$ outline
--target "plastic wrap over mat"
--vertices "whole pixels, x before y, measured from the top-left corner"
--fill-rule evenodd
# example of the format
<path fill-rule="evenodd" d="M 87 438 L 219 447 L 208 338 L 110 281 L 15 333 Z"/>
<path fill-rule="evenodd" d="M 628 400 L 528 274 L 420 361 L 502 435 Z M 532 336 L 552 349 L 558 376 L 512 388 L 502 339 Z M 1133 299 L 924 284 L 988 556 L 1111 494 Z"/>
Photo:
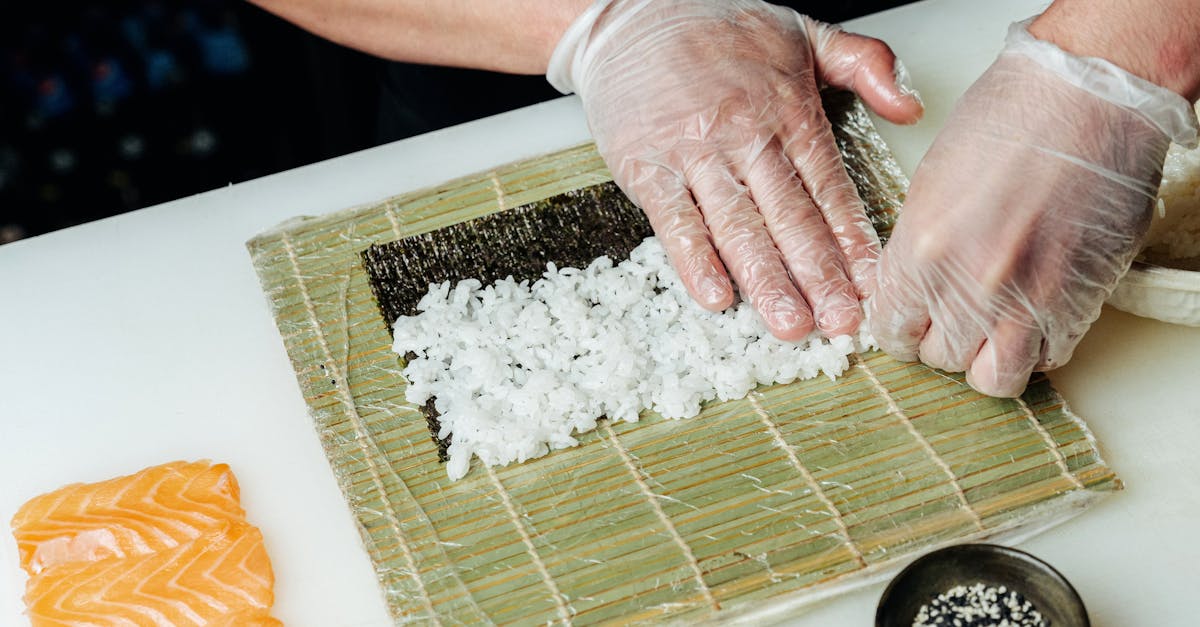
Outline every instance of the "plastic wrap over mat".
<path fill-rule="evenodd" d="M 580 437 L 580 446 L 503 468 L 476 467 L 461 481 L 449 483 L 421 410 L 405 402 L 401 367 L 359 256 L 369 248 L 611 180 L 593 146 L 585 145 L 329 216 L 286 224 L 247 243 L 327 456 L 355 517 L 395 621 L 428 624 L 584 624 L 706 620 L 763 624 L 816 599 L 877 579 L 931 548 L 951 542 L 1027 534 L 1062 520 L 1120 486 L 1082 421 L 1069 411 L 1044 376 L 1037 376 L 1019 400 L 990 399 L 971 390 L 960 377 L 872 353 L 856 355 L 843 377 L 759 388 L 744 399 L 708 405 L 697 419 L 669 422 L 647 412 L 639 423 L 608 424 Z M 839 93 L 825 101 L 849 169 L 883 237 L 889 230 L 907 183 L 859 104 Z M 423 281 L 429 267 L 412 265 Z"/>

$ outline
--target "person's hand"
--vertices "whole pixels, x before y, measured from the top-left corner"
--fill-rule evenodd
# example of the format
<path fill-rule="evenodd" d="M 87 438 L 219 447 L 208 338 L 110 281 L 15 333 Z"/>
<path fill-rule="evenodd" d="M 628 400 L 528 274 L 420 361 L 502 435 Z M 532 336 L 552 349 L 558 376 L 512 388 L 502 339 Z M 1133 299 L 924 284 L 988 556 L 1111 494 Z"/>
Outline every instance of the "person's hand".
<path fill-rule="evenodd" d="M 903 70 L 884 42 L 846 33 L 788 10 L 756 1 L 690 0 L 618 0 L 596 3 L 569 27 L 551 58 L 548 78 L 559 90 L 579 92 L 598 148 L 621 189 L 644 210 L 691 295 L 706 308 L 720 311 L 735 300 L 730 275 L 776 337 L 801 340 L 816 327 L 829 336 L 854 332 L 861 320 L 860 299 L 871 292 L 880 243 L 844 168 L 817 91 L 825 84 L 854 91 L 883 118 L 900 123 L 914 123 L 923 112 L 919 99 L 903 85 Z"/>
<path fill-rule="evenodd" d="M 894 356 L 951 371 L 967 371 L 967 382 L 980 391 L 997 397 L 1021 394 L 1032 371 L 1063 365 L 1136 254 L 1148 224 L 1169 140 L 1195 141 L 1196 121 L 1187 100 L 1100 59 L 1076 57 L 1029 35 L 1023 23 L 1012 27 L 1005 51 L 962 98 L 914 176 L 904 208 L 879 264 L 877 292 L 869 304 L 871 330 L 882 348 Z"/>

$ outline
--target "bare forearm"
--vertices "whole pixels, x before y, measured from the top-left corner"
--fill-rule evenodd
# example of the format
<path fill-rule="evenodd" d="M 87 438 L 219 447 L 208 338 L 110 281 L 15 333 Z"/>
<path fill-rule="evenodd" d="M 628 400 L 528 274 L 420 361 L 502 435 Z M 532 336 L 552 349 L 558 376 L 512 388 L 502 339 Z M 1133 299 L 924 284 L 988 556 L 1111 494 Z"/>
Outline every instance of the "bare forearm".
<path fill-rule="evenodd" d="M 1057 0 L 1029 28 L 1035 37 L 1052 42 L 1073 54 L 1103 58 L 1134 74 L 1172 90 L 1193 102 L 1200 98 L 1200 0 Z"/>
<path fill-rule="evenodd" d="M 342 44 L 388 59 L 418 63 L 475 68 L 522 74 L 544 73 L 551 53 L 560 36 L 574 18 L 582 12 L 591 0 L 340 0 L 249 0 L 255 4 L 312 32 Z"/>

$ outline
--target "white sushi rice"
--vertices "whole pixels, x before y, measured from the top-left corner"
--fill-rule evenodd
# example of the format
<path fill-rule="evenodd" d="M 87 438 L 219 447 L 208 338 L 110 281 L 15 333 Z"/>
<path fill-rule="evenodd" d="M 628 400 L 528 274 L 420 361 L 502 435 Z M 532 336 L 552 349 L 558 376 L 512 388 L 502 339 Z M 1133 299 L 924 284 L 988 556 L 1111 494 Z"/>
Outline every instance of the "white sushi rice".
<path fill-rule="evenodd" d="M 1153 253 L 1175 259 L 1200 257 L 1200 148 L 1187 149 L 1173 143 L 1169 148 L 1164 164 L 1162 181 L 1159 188 L 1156 210 L 1147 239 L 1146 249 Z M 1200 115 L 1200 102 L 1195 108 Z"/>
<path fill-rule="evenodd" d="M 526 460 L 577 444 L 576 435 L 595 429 L 599 418 L 634 422 L 647 407 L 668 418 L 693 418 L 707 401 L 742 398 L 757 385 L 811 378 L 823 373 L 832 378 L 848 368 L 848 354 L 874 346 L 867 332 L 825 340 L 816 333 L 797 344 L 774 338 L 745 301 L 722 313 L 707 312 L 690 298 L 657 239 L 648 238 L 631 253 L 630 259 L 615 265 L 607 256 L 596 259 L 587 269 L 557 268 L 551 263 L 541 279 L 531 283 L 506 279 L 485 287 L 477 280 L 435 284 L 419 303 L 419 315 L 399 318 L 394 324 L 395 352 L 414 355 L 405 368 L 407 401 L 420 405 L 434 397 L 441 427 L 439 439 L 452 434 L 447 471 L 453 481 L 467 474 L 472 456 L 491 466 Z"/>

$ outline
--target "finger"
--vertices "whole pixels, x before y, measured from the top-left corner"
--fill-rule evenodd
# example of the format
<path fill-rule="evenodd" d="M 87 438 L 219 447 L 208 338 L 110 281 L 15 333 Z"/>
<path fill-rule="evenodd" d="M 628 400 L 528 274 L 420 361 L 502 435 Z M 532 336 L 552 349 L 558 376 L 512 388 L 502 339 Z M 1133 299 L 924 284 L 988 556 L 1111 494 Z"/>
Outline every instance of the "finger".
<path fill-rule="evenodd" d="M 752 197 L 763 217 L 770 236 L 782 254 L 786 268 L 811 309 L 818 328 L 828 337 L 855 332 L 863 319 L 856 289 L 851 283 L 842 262 L 842 255 L 827 226 L 777 142 L 772 142 L 746 170 L 744 175 Z"/>
<path fill-rule="evenodd" d="M 1083 336 L 1083 331 L 1059 330 L 1053 326 L 1043 330 L 1043 337 L 1052 339 L 1047 339 L 1042 342 L 1039 360 L 1035 367 L 1035 371 L 1043 372 L 1053 370 L 1064 365 L 1069 362 L 1077 345 Z"/>
<path fill-rule="evenodd" d="M 961 274 L 954 272 L 934 271 L 928 273 L 939 286 L 937 290 L 927 290 L 926 299 L 930 322 L 929 326 L 919 346 L 919 355 L 922 362 L 930 366 L 950 372 L 964 372 L 970 367 L 986 337 L 984 330 L 992 324 L 992 318 L 983 316 L 970 285 L 962 285 L 958 278 Z M 921 260 L 918 254 L 914 259 Z"/>
<path fill-rule="evenodd" d="M 892 253 L 890 248 L 882 256 L 879 268 L 879 289 L 867 302 L 871 332 L 880 348 L 893 357 L 905 361 L 917 361 L 919 353 L 919 346 L 930 325 L 930 317 L 924 297 L 925 290 L 904 275 L 893 269 Z"/>
<path fill-rule="evenodd" d="M 629 190 L 628 195 L 638 203 L 646 214 L 656 235 L 663 245 L 673 266 L 690 294 L 701 306 L 712 311 L 721 311 L 732 305 L 734 298 L 733 286 L 711 240 L 703 218 L 681 176 L 672 169 L 659 164 L 636 162 L 623 169 L 624 189 Z"/>
<path fill-rule="evenodd" d="M 695 171 L 690 180 L 692 189 L 720 255 L 743 295 L 760 314 L 769 330 L 778 338 L 793 341 L 802 339 L 813 330 L 813 322 L 811 312 L 787 273 L 782 256 L 772 240 L 760 214 L 747 192 L 726 169 L 709 165 Z"/>
<path fill-rule="evenodd" d="M 889 121 L 900 124 L 912 124 L 920 119 L 924 110 L 919 94 L 911 87 L 908 72 L 887 44 L 880 40 L 843 31 L 838 27 L 806 18 L 806 28 L 812 42 L 817 72 L 824 82 L 832 86 L 853 91 L 875 112 Z"/>
<path fill-rule="evenodd" d="M 1078 344 L 1099 313 L 1099 305 L 1086 314 L 1089 298 L 1086 290 L 1069 289 L 1063 285 L 1096 285 L 1072 269 L 1065 273 L 1062 269 L 1079 268 L 1070 257 L 1070 246 L 1063 246 L 1062 250 L 1054 252 L 1046 251 L 1042 260 L 1036 263 L 1026 263 L 1021 267 L 1027 296 L 1023 297 L 1026 312 L 1037 312 L 1034 316 L 1043 338 L 1040 349 L 1040 357 L 1034 371 L 1043 372 L 1053 370 L 1069 362 Z"/>
<path fill-rule="evenodd" d="M 985 339 L 982 330 L 976 325 L 962 319 L 944 315 L 930 316 L 930 325 L 919 346 L 918 352 L 921 361 L 929 366 L 949 372 L 964 372 L 969 368 L 977 355 Z"/>
<path fill-rule="evenodd" d="M 846 268 L 861 298 L 869 298 L 874 290 L 875 267 L 880 253 L 880 242 L 856 189 L 845 169 L 828 121 L 818 99 L 796 109 L 794 114 L 785 119 L 781 134 L 784 151 L 795 168 L 833 236 L 846 262 Z"/>
<path fill-rule="evenodd" d="M 975 389 L 990 396 L 1011 398 L 1019 396 L 1023 391 L 1035 366 L 1039 359 L 1042 336 L 1037 327 L 1006 319 L 996 321 L 967 373 L 967 382 Z"/>

